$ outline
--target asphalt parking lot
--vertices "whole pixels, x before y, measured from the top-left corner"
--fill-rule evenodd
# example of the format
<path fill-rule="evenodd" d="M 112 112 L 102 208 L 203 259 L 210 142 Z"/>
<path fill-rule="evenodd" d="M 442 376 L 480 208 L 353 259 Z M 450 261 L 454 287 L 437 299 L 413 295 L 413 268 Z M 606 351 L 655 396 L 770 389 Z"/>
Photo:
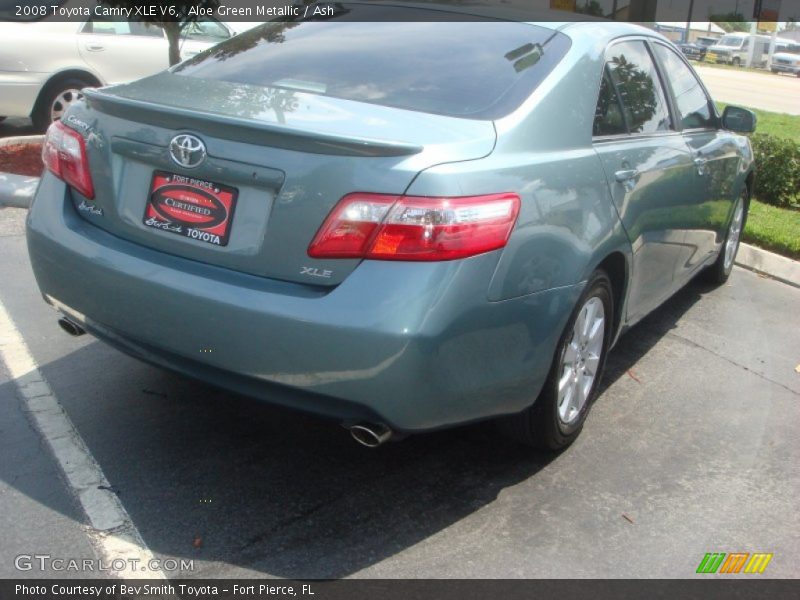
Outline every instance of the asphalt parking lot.
<path fill-rule="evenodd" d="M 766 573 L 771 577 L 800 576 L 800 443 L 800 335 L 799 290 L 737 268 L 728 285 L 715 289 L 694 282 L 622 339 L 610 358 L 603 391 L 578 442 L 561 455 L 541 455 L 503 440 L 486 424 L 411 438 L 371 451 L 356 445 L 337 424 L 262 404 L 144 365 L 88 337 L 70 338 L 57 327 L 55 313 L 41 301 L 29 267 L 23 231 L 24 210 L 0 208 L 0 300 L 26 342 L 33 357 L 152 552 L 159 558 L 194 559 L 194 569 L 169 575 L 188 577 L 691 577 L 706 551 L 775 553 Z M 0 363 L 0 531 L 0 577 L 43 575 L 14 570 L 14 556 L 23 552 L 80 558 L 95 556 L 85 519 L 25 411 L 8 370 Z"/>

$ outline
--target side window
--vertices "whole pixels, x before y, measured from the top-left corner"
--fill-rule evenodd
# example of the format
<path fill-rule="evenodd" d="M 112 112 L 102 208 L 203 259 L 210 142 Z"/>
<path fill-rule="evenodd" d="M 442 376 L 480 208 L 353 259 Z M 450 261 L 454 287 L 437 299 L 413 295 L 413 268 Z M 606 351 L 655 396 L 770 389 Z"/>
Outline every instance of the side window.
<path fill-rule="evenodd" d="M 184 37 L 191 40 L 216 43 L 227 39 L 231 36 L 226 28 L 219 22 L 209 20 L 207 21 L 198 21 L 187 24 L 183 34 Z"/>
<path fill-rule="evenodd" d="M 129 23 L 125 21 L 109 21 L 101 19 L 94 19 L 87 21 L 82 30 L 82 33 L 114 35 L 131 35 L 131 28 Z"/>
<path fill-rule="evenodd" d="M 664 69 L 666 77 L 671 87 L 681 121 L 684 129 L 705 128 L 712 128 L 716 126 L 715 120 L 710 105 L 710 101 L 695 75 L 687 65 L 669 48 L 660 44 L 654 44 L 655 52 Z"/>
<path fill-rule="evenodd" d="M 101 18 L 93 18 L 85 23 L 81 31 L 82 33 L 116 35 L 130 35 L 161 38 L 164 36 L 162 29 L 156 25 L 144 22 L 134 21 L 112 21 Z"/>
<path fill-rule="evenodd" d="M 141 36 L 159 38 L 163 38 L 164 36 L 163 30 L 158 26 L 151 23 L 140 21 L 131 21 L 130 24 L 131 30 L 131 34 Z"/>
<path fill-rule="evenodd" d="M 669 112 L 667 104 L 652 57 L 642 41 L 630 41 L 611 46 L 610 54 L 607 58 L 607 66 L 610 77 L 619 93 L 623 108 L 625 119 L 631 133 L 653 133 L 669 131 L 671 127 Z"/>
<path fill-rule="evenodd" d="M 627 129 L 619 99 L 619 98 L 609 78 L 608 72 L 605 68 L 601 82 L 600 91 L 593 126 L 593 136 L 602 136 L 623 134 L 627 133 Z"/>

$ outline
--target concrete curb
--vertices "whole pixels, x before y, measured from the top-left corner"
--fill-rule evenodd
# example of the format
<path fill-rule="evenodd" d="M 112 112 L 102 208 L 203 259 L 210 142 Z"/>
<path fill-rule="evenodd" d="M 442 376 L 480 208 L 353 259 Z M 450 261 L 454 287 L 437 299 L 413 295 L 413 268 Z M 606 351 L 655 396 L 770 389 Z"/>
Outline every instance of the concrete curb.
<path fill-rule="evenodd" d="M 0 172 L 0 207 L 4 206 L 20 208 L 28 208 L 32 200 L 41 178 Z"/>
<path fill-rule="evenodd" d="M 756 247 L 751 245 L 742 243 L 737 253 L 735 264 L 756 272 L 766 275 L 789 285 L 800 288 L 800 262 L 779 255 Z"/>
<path fill-rule="evenodd" d="M 18 144 L 35 143 L 42 142 L 44 138 L 44 135 L 31 135 L 27 136 L 12 136 L 4 138 L 0 138 L 0 147 Z"/>
<path fill-rule="evenodd" d="M 8 173 L 0 171 L 0 207 L 4 206 L 22 208 L 28 208 L 38 185 L 39 181 L 39 177 L 25 176 Z M 0 139 L 0 147 L 29 143 L 36 143 L 40 142 L 44 139 L 44 135 L 31 135 L 29 136 L 13 136 Z"/>

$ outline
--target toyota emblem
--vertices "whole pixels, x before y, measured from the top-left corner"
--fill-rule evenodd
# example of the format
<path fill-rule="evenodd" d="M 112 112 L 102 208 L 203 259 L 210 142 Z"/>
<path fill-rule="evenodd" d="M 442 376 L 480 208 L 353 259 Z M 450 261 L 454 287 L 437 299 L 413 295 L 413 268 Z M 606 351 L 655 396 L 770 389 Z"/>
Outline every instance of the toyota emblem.
<path fill-rule="evenodd" d="M 171 157 L 175 163 L 185 168 L 193 168 L 199 166 L 205 159 L 207 154 L 204 142 L 194 135 L 186 134 L 181 134 L 176 136 L 171 140 L 169 148 Z"/>

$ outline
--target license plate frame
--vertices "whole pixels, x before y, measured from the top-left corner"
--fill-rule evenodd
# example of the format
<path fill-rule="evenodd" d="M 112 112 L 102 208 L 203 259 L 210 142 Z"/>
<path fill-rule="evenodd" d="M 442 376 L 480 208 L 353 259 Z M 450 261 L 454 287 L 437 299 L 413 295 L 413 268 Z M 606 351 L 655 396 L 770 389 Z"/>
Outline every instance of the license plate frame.
<path fill-rule="evenodd" d="M 227 246 L 230 238 L 236 204 L 238 199 L 238 188 L 162 170 L 155 170 L 150 183 L 148 196 L 142 221 L 145 226 L 185 237 L 205 244 L 222 247 Z"/>

